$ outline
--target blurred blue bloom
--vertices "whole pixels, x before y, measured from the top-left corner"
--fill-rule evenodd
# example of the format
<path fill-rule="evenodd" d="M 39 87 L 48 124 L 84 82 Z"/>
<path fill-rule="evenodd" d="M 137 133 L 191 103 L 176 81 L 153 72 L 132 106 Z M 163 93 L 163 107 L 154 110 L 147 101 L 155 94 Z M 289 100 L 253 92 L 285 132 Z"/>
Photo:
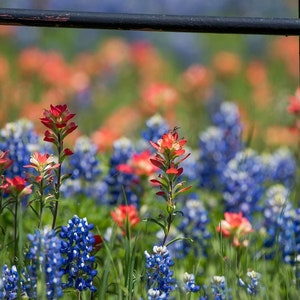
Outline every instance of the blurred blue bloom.
<path fill-rule="evenodd" d="M 199 157 L 200 171 L 200 186 L 206 188 L 214 190 L 219 190 L 223 187 L 222 177 L 222 173 L 226 165 L 237 153 L 243 149 L 242 134 L 242 125 L 241 125 L 239 112 L 237 107 L 234 103 L 228 102 L 221 102 L 212 114 L 212 121 L 214 126 L 208 127 L 199 137 L 199 149 L 200 153 Z"/>
<path fill-rule="evenodd" d="M 247 272 L 247 275 L 250 280 L 250 283 L 249 280 L 247 282 L 243 281 L 240 277 L 238 280 L 238 285 L 242 287 L 246 288 L 248 294 L 252 296 L 257 296 L 259 293 L 261 289 L 260 283 L 261 275 L 260 273 L 256 272 L 253 270 Z"/>
<path fill-rule="evenodd" d="M 99 179 L 102 172 L 101 167 L 100 161 L 97 156 L 97 147 L 91 140 L 91 139 L 85 136 L 80 136 L 76 141 L 74 149 L 74 154 L 63 165 L 63 174 L 71 174 L 71 177 L 64 181 L 61 187 L 61 191 L 64 197 L 69 198 L 75 195 L 85 195 L 92 198 L 97 199 L 102 199 L 106 197 L 107 191 L 107 185 Z"/>
<path fill-rule="evenodd" d="M 270 249 L 270 252 L 266 254 L 267 258 L 274 258 L 275 252 L 280 254 L 285 262 L 293 264 L 294 261 L 295 247 L 294 226 L 295 212 L 289 198 L 290 194 L 289 190 L 279 184 L 272 186 L 266 191 L 266 195 L 263 213 L 264 217 L 264 229 L 267 235 L 265 239 L 264 246 Z"/>
<path fill-rule="evenodd" d="M 168 132 L 170 128 L 166 121 L 158 113 L 150 118 L 146 121 L 146 126 L 147 128 L 142 131 L 142 137 L 144 141 L 145 142 L 146 142 L 144 147 L 149 148 L 149 142 L 151 141 L 155 142 L 162 137 L 162 135 Z M 154 152 L 156 150 L 150 146 L 150 150 Z"/>
<path fill-rule="evenodd" d="M 262 158 L 252 149 L 247 149 L 237 153 L 235 157 L 229 161 L 223 172 L 223 181 L 224 183 L 223 196 L 225 204 L 225 211 L 232 212 L 243 212 L 243 214 L 246 218 L 251 219 L 254 213 L 260 210 L 259 201 L 264 193 L 264 189 L 263 183 L 266 181 L 265 170 Z"/>
<path fill-rule="evenodd" d="M 94 236 L 90 231 L 94 228 L 94 224 L 88 224 L 86 217 L 82 219 L 75 215 L 72 219 L 69 220 L 67 226 L 62 226 L 61 229 L 60 236 L 62 240 L 61 247 L 61 252 L 63 260 L 62 269 L 67 278 L 67 282 L 63 282 L 63 288 L 73 287 L 78 290 L 81 291 L 89 289 L 93 292 L 97 290 L 93 284 L 93 278 L 97 275 L 97 271 L 94 269 L 93 264 L 95 261 L 95 257 L 91 254 L 93 249 L 94 241 Z"/>
<path fill-rule="evenodd" d="M 184 289 L 186 293 L 191 292 L 198 292 L 200 290 L 200 286 L 195 283 L 195 278 L 194 274 L 190 274 L 186 272 L 184 274 L 184 279 L 183 279 L 185 286 L 184 284 Z"/>
<path fill-rule="evenodd" d="M 118 165 L 122 164 L 126 164 L 132 156 L 134 152 L 134 147 L 132 142 L 124 137 L 120 139 L 115 141 L 113 147 L 113 153 L 110 159 L 109 168 L 108 174 L 104 177 L 104 181 L 108 187 L 108 194 L 107 198 L 102 201 L 110 205 L 122 204 L 132 204 L 138 207 L 140 199 L 139 198 L 138 193 L 135 192 L 133 187 L 140 188 L 134 183 L 136 180 L 136 175 L 127 173 L 121 172 L 117 169 Z"/>
<path fill-rule="evenodd" d="M 47 148 L 42 143 L 41 137 L 34 131 L 33 123 L 27 120 L 23 119 L 15 122 L 7 123 L 4 128 L 0 129 L 0 150 L 4 152 L 4 151 L 9 150 L 9 158 L 14 161 L 13 165 L 5 171 L 5 175 L 11 178 L 17 176 L 24 176 L 24 171 L 23 166 L 29 164 L 31 155 L 34 151 L 42 152 Z"/>
<path fill-rule="evenodd" d="M 168 299 L 170 294 L 175 288 L 176 281 L 173 277 L 173 271 L 169 268 L 175 265 L 173 261 L 166 246 L 154 246 L 152 255 L 145 251 L 146 263 L 147 289 L 148 287 L 148 299 Z"/>
<path fill-rule="evenodd" d="M 46 229 L 43 231 L 36 230 L 34 234 L 28 234 L 29 243 L 30 243 L 28 252 L 26 254 L 26 258 L 30 261 L 26 269 L 25 276 L 26 292 L 30 299 L 35 299 L 38 295 L 38 281 L 45 277 L 45 290 L 47 299 L 57 299 L 63 296 L 61 279 L 63 274 L 61 270 L 62 264 L 62 259 L 60 251 L 61 249 L 61 241 L 55 234 L 55 230 L 48 231 Z"/>
<path fill-rule="evenodd" d="M 272 181 L 276 183 L 280 183 L 290 189 L 295 186 L 297 168 L 297 164 L 296 159 L 291 151 L 287 148 L 280 148 L 273 153 L 266 155 L 266 161 L 267 175 L 270 179 Z"/>
<path fill-rule="evenodd" d="M 169 249 L 173 256 L 180 258 L 185 257 L 190 254 L 194 257 L 198 257 L 202 255 L 206 256 L 207 252 L 208 242 L 211 236 L 210 232 L 208 230 L 208 225 L 210 221 L 208 213 L 203 204 L 196 194 L 188 195 L 188 198 L 183 201 L 185 204 L 181 210 L 183 215 L 180 219 L 181 221 L 176 228 L 176 235 L 174 238 L 181 236 L 188 239 L 179 240 L 169 246 Z"/>
<path fill-rule="evenodd" d="M 5 299 L 10 300 L 17 299 L 18 291 L 18 286 L 20 278 L 16 266 L 13 266 L 9 269 L 7 265 L 3 265 L 2 271 L 0 279 L 0 299 Z M 19 287 L 21 287 L 21 292 L 22 294 L 23 285 Z"/>
<path fill-rule="evenodd" d="M 228 289 L 226 279 L 224 276 L 213 276 L 211 280 L 211 289 L 212 295 L 214 300 L 228 300 L 232 299 L 230 291 L 230 289 Z"/>

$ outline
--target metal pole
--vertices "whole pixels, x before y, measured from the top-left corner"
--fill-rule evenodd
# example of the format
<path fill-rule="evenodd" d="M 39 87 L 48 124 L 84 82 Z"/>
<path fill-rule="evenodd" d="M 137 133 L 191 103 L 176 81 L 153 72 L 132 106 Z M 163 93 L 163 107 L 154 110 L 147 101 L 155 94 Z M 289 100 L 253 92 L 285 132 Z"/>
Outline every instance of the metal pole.
<path fill-rule="evenodd" d="M 265 18 L 221 17 L 189 16 L 148 14 L 123 14 L 119 13 L 113 14 L 107 13 L 85 12 L 59 11 L 19 9 L 2 9 L 0 11 L 0 25 L 30 26 L 41 27 L 89 28 L 94 29 L 130 30 L 147 31 L 191 32 L 206 33 L 241 34 L 300 36 L 300 18 Z"/>

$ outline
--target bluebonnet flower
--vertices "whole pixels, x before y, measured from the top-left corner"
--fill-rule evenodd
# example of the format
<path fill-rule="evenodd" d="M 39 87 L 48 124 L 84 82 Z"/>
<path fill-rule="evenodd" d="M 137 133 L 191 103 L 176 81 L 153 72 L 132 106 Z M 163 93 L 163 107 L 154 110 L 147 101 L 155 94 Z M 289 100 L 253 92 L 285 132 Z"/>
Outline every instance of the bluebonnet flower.
<path fill-rule="evenodd" d="M 273 153 L 265 156 L 267 172 L 267 175 L 273 183 L 280 183 L 288 188 L 292 188 L 294 186 L 296 178 L 297 164 L 296 159 L 292 153 L 288 148 L 280 148 Z"/>
<path fill-rule="evenodd" d="M 80 291 L 89 289 L 93 292 L 97 290 L 93 284 L 93 278 L 97 275 L 97 271 L 94 269 L 93 264 L 96 258 L 90 253 L 92 253 L 94 242 L 94 235 L 90 232 L 94 227 L 94 225 L 88 223 L 86 218 L 81 219 L 76 215 L 71 219 L 69 220 L 67 226 L 62 226 L 60 234 L 62 241 L 60 250 L 63 258 L 62 269 L 67 278 L 67 282 L 63 282 L 63 288 L 72 287 Z"/>
<path fill-rule="evenodd" d="M 184 200 L 185 206 L 181 210 L 183 215 L 179 224 L 176 228 L 176 236 L 181 235 L 187 239 L 179 240 L 169 246 L 169 249 L 173 256 L 180 258 L 185 257 L 190 254 L 194 257 L 198 257 L 201 255 L 206 255 L 207 253 L 208 240 L 211 236 L 208 230 L 209 219 L 208 212 L 205 208 L 202 202 L 195 193 L 188 196 L 187 200 Z M 192 242 L 188 240 L 192 238 Z"/>
<path fill-rule="evenodd" d="M 22 176 L 23 174 L 23 166 L 29 164 L 31 154 L 35 151 L 42 152 L 43 148 L 41 137 L 34 131 L 33 123 L 27 120 L 23 119 L 18 121 L 5 124 L 5 127 L 0 130 L 0 150 L 4 152 L 4 151 L 9 150 L 9 158 L 14 161 L 13 165 L 4 172 L 7 177 Z"/>
<path fill-rule="evenodd" d="M 240 278 L 239 277 L 238 282 L 239 286 L 247 288 L 246 289 L 248 294 L 252 296 L 257 296 L 259 293 L 261 289 L 260 283 L 261 275 L 260 273 L 256 272 L 253 270 L 249 270 L 247 273 L 247 275 L 250 280 L 250 282 L 246 282 Z"/>
<path fill-rule="evenodd" d="M 173 277 L 173 271 L 169 269 L 174 265 L 173 261 L 166 246 L 159 246 L 155 245 L 153 248 L 153 254 L 150 254 L 145 250 L 146 264 L 147 287 L 148 289 L 148 300 L 157 299 L 168 299 L 171 291 L 175 290 L 176 285 L 176 281 Z"/>
<path fill-rule="evenodd" d="M 237 153 L 235 157 L 229 161 L 222 174 L 224 183 L 223 196 L 225 203 L 225 211 L 232 212 L 239 212 L 241 211 L 246 218 L 251 219 L 254 213 L 260 210 L 258 203 L 264 192 L 264 188 L 263 184 L 266 180 L 265 169 L 262 159 L 253 149 L 247 149 Z"/>
<path fill-rule="evenodd" d="M 28 237 L 30 244 L 26 257 L 29 261 L 25 273 L 25 286 L 27 295 L 32 299 L 36 299 L 38 296 L 38 282 L 42 277 L 45 280 L 46 294 L 47 299 L 57 299 L 63 296 L 61 279 L 63 274 L 61 270 L 62 264 L 62 259 L 60 251 L 61 247 L 61 241 L 55 234 L 54 230 L 47 231 L 47 228 L 42 231 L 36 230 L 34 234 L 29 234 Z"/>
<path fill-rule="evenodd" d="M 168 132 L 170 128 L 166 121 L 158 114 L 156 114 L 150 118 L 146 121 L 146 129 L 142 131 L 142 136 L 148 148 L 150 140 L 151 141 L 156 141 L 162 137 L 162 135 Z M 153 152 L 155 149 L 150 148 Z"/>
<path fill-rule="evenodd" d="M 224 276 L 213 276 L 211 280 L 211 289 L 212 295 L 214 300 L 228 300 L 232 299 L 230 291 L 230 289 L 228 289 L 226 279 Z"/>
<path fill-rule="evenodd" d="M 213 126 L 209 126 L 204 132 L 200 134 L 199 139 L 199 168 L 200 186 L 212 190 L 220 190 L 222 186 L 221 176 L 224 169 L 226 165 L 228 160 L 225 155 L 226 150 L 227 146 L 224 139 L 224 132 L 220 128 Z"/>
<path fill-rule="evenodd" d="M 272 186 L 266 191 L 266 195 L 263 214 L 264 216 L 264 229 L 267 235 L 264 242 L 264 246 L 270 249 L 270 253 L 265 254 L 267 258 L 272 258 L 275 254 L 274 249 L 275 245 L 283 259 L 287 263 L 293 263 L 294 257 L 295 247 L 294 228 L 294 224 L 295 212 L 289 198 L 290 191 L 282 185 L 278 184 L 273 186 Z"/>
<path fill-rule="evenodd" d="M 210 189 L 219 190 L 222 188 L 222 172 L 226 165 L 237 153 L 243 149 L 242 134 L 242 126 L 238 109 L 234 103 L 228 102 L 222 102 L 219 106 L 217 110 L 213 112 L 212 117 L 213 126 L 208 127 L 199 137 L 199 146 L 200 154 L 199 158 L 200 164 L 200 186 Z"/>
<path fill-rule="evenodd" d="M 23 286 L 20 281 L 20 277 L 17 269 L 15 265 L 14 265 L 10 268 L 9 269 L 7 265 L 3 265 L 2 271 L 0 279 L 0 299 L 5 299 L 10 300 L 17 299 L 19 284 L 20 284 L 21 291 L 20 292 L 22 293 Z"/>
<path fill-rule="evenodd" d="M 293 262 L 294 264 L 295 273 L 296 277 L 296 280 L 300 280 L 300 208 L 297 208 L 295 211 L 294 226 L 294 230 L 295 248 L 295 257 Z"/>
<path fill-rule="evenodd" d="M 71 174 L 71 177 L 64 181 L 61 187 L 61 191 L 64 196 L 68 198 L 74 196 L 72 195 L 81 194 L 97 199 L 105 197 L 107 191 L 107 187 L 105 183 L 99 178 L 102 171 L 101 168 L 100 161 L 97 157 L 97 147 L 87 136 L 82 136 L 76 140 L 73 154 L 70 158 L 67 163 L 63 165 L 63 174 Z"/>
<path fill-rule="evenodd" d="M 190 274 L 186 272 L 185 271 L 183 280 L 184 284 L 184 291 L 187 292 L 198 292 L 200 290 L 200 286 L 195 283 L 195 278 L 194 274 Z"/>
<path fill-rule="evenodd" d="M 124 137 L 115 141 L 113 147 L 113 153 L 110 159 L 109 171 L 104 180 L 108 187 L 108 195 L 106 201 L 110 205 L 115 205 L 118 203 L 134 204 L 137 208 L 139 205 L 139 198 L 137 194 L 133 190 L 133 185 L 136 175 L 123 172 L 120 172 L 117 167 L 121 164 L 126 164 L 129 160 L 134 152 L 134 148 L 132 142 Z"/>

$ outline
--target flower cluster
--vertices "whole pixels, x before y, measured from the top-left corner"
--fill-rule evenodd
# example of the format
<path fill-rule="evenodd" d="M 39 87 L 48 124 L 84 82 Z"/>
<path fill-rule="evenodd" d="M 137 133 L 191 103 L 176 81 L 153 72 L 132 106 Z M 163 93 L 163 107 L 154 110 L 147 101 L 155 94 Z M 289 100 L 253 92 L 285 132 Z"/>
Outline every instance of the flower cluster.
<path fill-rule="evenodd" d="M 0 279 L 0 299 L 5 299 L 10 300 L 17 299 L 17 294 L 18 296 L 19 289 L 18 285 L 19 285 L 20 278 L 19 274 L 15 265 L 10 268 L 9 269 L 7 265 L 3 265 L 2 271 Z"/>
<path fill-rule="evenodd" d="M 225 220 L 222 220 L 217 228 L 217 231 L 222 233 L 223 237 L 230 238 L 232 241 L 233 246 L 238 247 L 247 247 L 248 245 L 248 241 L 249 240 L 245 239 L 245 236 L 250 233 L 254 231 L 251 224 L 248 220 L 247 218 L 243 217 L 243 216 L 242 212 L 236 213 L 225 212 L 224 215 Z"/>
<path fill-rule="evenodd" d="M 67 281 L 62 284 L 63 288 L 69 287 L 73 287 L 78 290 L 81 291 L 89 289 L 93 292 L 97 290 L 93 284 L 93 278 L 97 275 L 97 271 L 94 269 L 93 264 L 95 261 L 95 257 L 91 255 L 95 241 L 94 235 L 90 231 L 94 228 L 94 224 L 88 224 L 86 218 L 81 219 L 76 215 L 68 221 L 68 226 L 61 226 L 60 238 L 62 239 L 61 252 L 63 261 L 62 266 L 63 273 L 67 275 Z"/>
<path fill-rule="evenodd" d="M 140 221 L 136 207 L 133 205 L 121 205 L 118 207 L 113 211 L 111 211 L 111 216 L 115 223 L 122 229 L 124 233 L 127 231 L 127 227 L 131 228 L 138 224 Z"/>
<path fill-rule="evenodd" d="M 36 230 L 35 234 L 28 235 L 30 246 L 26 256 L 29 262 L 25 273 L 25 289 L 28 296 L 32 299 L 40 299 L 41 295 L 40 285 L 42 284 L 46 288 L 45 291 L 47 299 L 57 299 L 63 296 L 62 283 L 62 278 L 63 272 L 61 269 L 63 260 L 61 254 L 61 241 L 55 234 L 54 230 L 47 231 L 47 229 L 42 231 Z"/>
<path fill-rule="evenodd" d="M 260 293 L 261 287 L 260 283 L 261 275 L 260 273 L 256 272 L 253 270 L 249 270 L 247 273 L 247 275 L 250 280 L 250 282 L 246 282 L 240 278 L 238 280 L 238 284 L 242 287 L 246 288 L 248 294 L 252 296 L 256 296 Z"/>
<path fill-rule="evenodd" d="M 146 250 L 145 252 L 146 262 L 146 268 L 148 295 L 148 300 L 161 299 L 168 299 L 170 294 L 175 288 L 176 281 L 173 277 L 173 271 L 169 269 L 174 265 L 174 263 L 170 256 L 169 252 L 166 246 L 153 246 L 153 254 L 149 254 Z"/>
<path fill-rule="evenodd" d="M 191 187 L 183 187 L 184 182 L 177 182 L 183 172 L 183 168 L 180 167 L 180 163 L 187 158 L 190 154 L 185 155 L 185 150 L 183 146 L 187 143 L 185 139 L 179 139 L 178 133 L 176 128 L 172 131 L 170 131 L 162 136 L 163 137 L 156 142 L 149 141 L 156 151 L 155 157 L 151 159 L 151 162 L 163 172 L 159 176 L 159 180 L 155 179 L 151 180 L 152 183 L 159 185 L 160 191 L 156 194 L 162 196 L 166 200 L 167 204 L 167 209 L 169 213 L 174 212 L 176 206 L 174 200 L 179 194 L 189 189 Z"/>
<path fill-rule="evenodd" d="M 184 284 L 184 288 L 185 292 L 198 292 L 200 290 L 200 286 L 195 283 L 195 278 L 194 274 L 190 274 L 186 272 L 185 271 L 183 281 L 185 285 Z"/>
<path fill-rule="evenodd" d="M 264 246 L 272 251 L 267 251 L 266 257 L 270 258 L 277 254 L 282 255 L 283 260 L 288 263 L 294 263 L 294 255 L 300 250 L 295 249 L 294 222 L 294 209 L 290 200 L 290 191 L 282 185 L 278 184 L 270 187 L 266 192 L 264 209 L 263 210 L 264 220 L 263 225 L 266 235 L 264 242 Z M 274 251 L 275 244 L 277 244 L 277 252 Z"/>

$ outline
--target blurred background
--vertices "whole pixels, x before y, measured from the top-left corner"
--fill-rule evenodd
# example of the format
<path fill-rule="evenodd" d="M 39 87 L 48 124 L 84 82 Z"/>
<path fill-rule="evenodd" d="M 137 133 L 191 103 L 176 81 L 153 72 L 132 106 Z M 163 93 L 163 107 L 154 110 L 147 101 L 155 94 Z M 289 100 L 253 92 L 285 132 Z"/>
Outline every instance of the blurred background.
<path fill-rule="evenodd" d="M 0 126 L 21 118 L 32 120 L 39 131 L 39 119 L 44 108 L 48 108 L 50 104 L 67 103 L 71 110 L 77 112 L 76 121 L 79 125 L 79 135 L 90 135 L 101 151 L 109 150 L 114 140 L 122 136 L 133 137 L 139 134 L 147 119 L 158 112 L 173 126 L 179 126 L 192 145 L 197 143 L 198 133 L 210 123 L 210 115 L 222 101 L 234 101 L 239 107 L 245 128 L 245 137 L 259 149 L 271 148 L 280 145 L 295 145 L 296 139 L 289 129 L 291 120 L 286 110 L 288 99 L 297 89 L 299 77 L 298 63 L 299 57 L 298 37 L 248 35 L 177 33 L 74 29 L 0 26 Z M 124 13 L 140 13 L 217 16 L 277 17 L 298 18 L 298 0 L 251 1 L 219 0 L 189 0 L 185 1 L 153 0 L 142 1 L 136 0 L 75 0 L 71 1 L 57 0 L 1 0 L 1 8 L 13 8 Z"/>

